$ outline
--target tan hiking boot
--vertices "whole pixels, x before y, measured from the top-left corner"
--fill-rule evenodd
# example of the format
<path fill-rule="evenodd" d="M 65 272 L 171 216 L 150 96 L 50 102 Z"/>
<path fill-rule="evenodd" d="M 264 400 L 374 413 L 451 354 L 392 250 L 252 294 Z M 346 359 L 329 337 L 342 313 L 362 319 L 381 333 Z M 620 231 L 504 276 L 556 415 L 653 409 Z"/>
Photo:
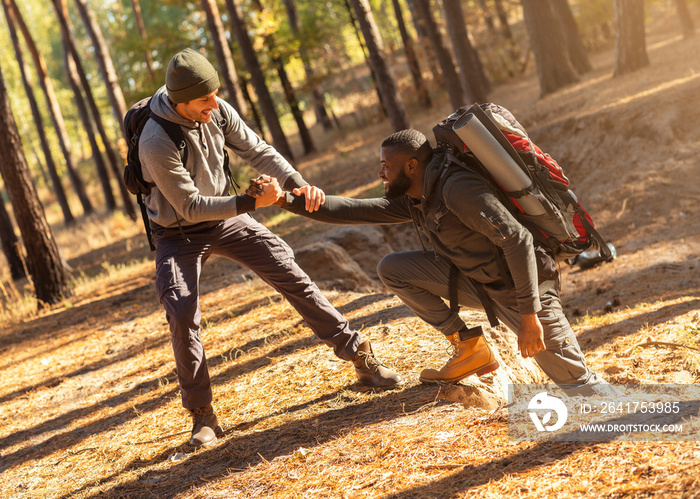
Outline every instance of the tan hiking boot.
<path fill-rule="evenodd" d="M 481 334 L 461 340 L 459 331 L 447 337 L 455 350 L 452 356 L 440 370 L 426 369 L 421 372 L 419 380 L 424 383 L 455 383 L 472 374 L 481 376 L 498 369 L 499 365 L 495 358 L 493 353 Z"/>
<path fill-rule="evenodd" d="M 217 417 L 213 411 L 211 404 L 210 405 L 189 411 L 193 421 L 192 435 L 189 441 L 190 445 L 196 447 L 212 445 L 217 442 L 217 436 L 223 434 L 223 429 L 219 426 Z"/>
<path fill-rule="evenodd" d="M 373 352 L 369 341 L 365 341 L 358 346 L 357 354 L 352 360 L 359 383 L 375 388 L 384 389 L 392 389 L 404 383 L 399 374 L 385 367 L 378 361 Z"/>

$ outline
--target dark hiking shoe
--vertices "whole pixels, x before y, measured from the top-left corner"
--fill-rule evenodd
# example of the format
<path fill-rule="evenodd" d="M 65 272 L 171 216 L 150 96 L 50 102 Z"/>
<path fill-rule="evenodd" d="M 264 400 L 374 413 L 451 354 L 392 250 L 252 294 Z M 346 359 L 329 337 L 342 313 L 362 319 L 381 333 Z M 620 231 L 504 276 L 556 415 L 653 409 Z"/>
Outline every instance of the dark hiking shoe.
<path fill-rule="evenodd" d="M 365 341 L 358 346 L 357 353 L 352 360 L 359 383 L 375 388 L 384 389 L 392 389 L 404 383 L 399 374 L 385 367 L 378 361 L 373 352 L 369 341 Z"/>
<path fill-rule="evenodd" d="M 217 442 L 217 436 L 223 434 L 223 429 L 219 426 L 217 417 L 214 413 L 211 405 L 189 411 L 193 421 L 192 435 L 189 441 L 190 445 L 196 447 L 212 445 Z"/>

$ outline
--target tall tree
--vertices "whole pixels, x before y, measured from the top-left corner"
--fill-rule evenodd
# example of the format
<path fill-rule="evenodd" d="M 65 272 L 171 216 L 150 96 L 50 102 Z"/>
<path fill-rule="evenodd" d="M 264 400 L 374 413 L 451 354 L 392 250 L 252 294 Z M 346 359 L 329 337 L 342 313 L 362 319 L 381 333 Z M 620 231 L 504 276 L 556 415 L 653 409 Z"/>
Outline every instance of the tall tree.
<path fill-rule="evenodd" d="M 115 118 L 124 136 L 124 126 L 123 121 L 127 108 L 122 90 L 118 80 L 116 71 L 109 51 L 101 29 L 94 16 L 86 0 L 75 0 L 78 11 L 93 45 L 95 59 L 106 86 L 108 98 L 112 107 Z"/>
<path fill-rule="evenodd" d="M 22 262 L 23 258 L 18 237 L 16 236 L 11 218 L 5 206 L 4 197 L 2 192 L 0 192 L 0 242 L 4 254 L 10 269 L 11 279 L 16 280 L 26 277 L 24 266 Z"/>
<path fill-rule="evenodd" d="M 75 62 L 68 48 L 68 41 L 63 37 L 64 57 L 64 66 L 69 84 L 74 94 L 74 99 L 84 130 L 87 134 L 89 143 L 92 153 L 92 157 L 95 164 L 100 182 L 102 187 L 106 205 L 108 210 L 112 212 L 116 210 L 116 203 L 110 182 L 109 175 L 100 149 L 98 145 L 94 128 L 84 97 L 83 97 Z"/>
<path fill-rule="evenodd" d="M 552 4 L 556 15 L 560 22 L 568 50 L 571 61 L 575 70 L 580 74 L 584 74 L 593 70 L 593 68 L 580 35 L 576 21 L 569 5 L 568 0 L 554 0 Z"/>
<path fill-rule="evenodd" d="M 69 292 L 67 284 L 67 276 L 55 241 L 32 181 L 25 159 L 2 73 L 0 68 L 0 128 L 3 132 L 0 136 L 0 171 L 9 194 L 27 255 L 27 265 L 33 281 L 35 292 L 39 305 L 59 303 Z"/>
<path fill-rule="evenodd" d="M 72 35 L 73 31 L 68 14 L 68 7 L 67 0 L 51 0 L 61 29 L 61 33 L 66 43 L 65 48 L 69 52 L 75 66 L 76 73 L 88 104 L 92 118 L 103 145 L 112 174 L 117 181 L 124 211 L 132 220 L 136 220 L 136 212 L 131 194 L 126 187 L 122 173 L 122 162 L 112 146 L 112 142 L 109 138 L 91 88 Z"/>
<path fill-rule="evenodd" d="M 392 0 L 393 7 L 401 38 L 403 43 L 407 61 L 412 77 L 414 83 L 414 87 L 418 95 L 418 100 L 421 106 L 428 108 L 432 106 L 432 103 L 424 81 L 422 75 L 417 55 L 414 48 L 413 40 L 407 31 L 401 6 L 399 0 Z"/>
<path fill-rule="evenodd" d="M 65 162 L 65 168 L 85 214 L 89 215 L 93 213 L 94 209 L 86 191 L 84 183 L 73 161 L 69 136 L 67 132 L 64 118 L 44 59 L 40 53 L 28 28 L 14 0 L 9 0 L 17 25 L 22 33 L 35 65 L 39 80 L 49 111 L 49 115 L 57 135 L 58 140 Z"/>
<path fill-rule="evenodd" d="M 228 94 L 228 101 L 237 111 L 243 119 L 246 119 L 248 114 L 247 104 L 243 98 L 229 45 L 225 35 L 225 32 L 218 6 L 215 0 L 201 0 L 201 5 L 206 14 L 212 41 L 218 61 L 218 65 Z"/>
<path fill-rule="evenodd" d="M 292 151 L 280 123 L 275 104 L 270 94 L 267 83 L 250 38 L 247 29 L 240 6 L 235 0 L 226 0 L 227 10 L 229 14 L 232 30 L 235 35 L 247 68 L 251 76 L 251 81 L 257 95 L 260 108 L 271 132 L 274 148 L 289 160 L 293 159 Z"/>
<path fill-rule="evenodd" d="M 139 34 L 144 45 L 144 53 L 149 74 L 152 82 L 156 83 L 156 76 L 153 59 L 151 53 L 148 40 L 148 37 L 143 19 L 142 12 L 139 0 L 131 0 L 132 9 Z"/>
<path fill-rule="evenodd" d="M 410 128 L 410 123 L 393 76 L 389 69 L 384 52 L 382 39 L 376 24 L 367 0 L 350 0 L 364 37 L 369 53 L 369 61 L 375 74 L 384 105 L 392 127 L 396 131 Z"/>
<path fill-rule="evenodd" d="M 122 163 L 112 145 L 112 141 L 108 138 L 101 114 L 98 108 L 79 55 L 72 35 L 73 29 L 69 22 L 67 0 L 51 0 L 57 15 L 63 38 L 66 40 L 66 49 L 70 52 L 81 86 L 86 98 L 94 124 L 101 139 L 112 173 L 117 180 L 120 194 L 125 212 L 132 220 L 136 220 L 137 217 L 133 202 L 133 197 L 126 187 L 122 173 Z"/>
<path fill-rule="evenodd" d="M 490 91 L 490 84 L 480 59 L 470 40 L 462 9 L 460 2 L 443 0 L 443 6 L 449 34 L 460 71 L 460 79 L 463 91 L 468 103 L 485 102 L 487 95 Z"/>
<path fill-rule="evenodd" d="M 30 78 L 30 74 L 16 30 L 14 10 L 8 0 L 1 0 L 4 10 L 22 80 L 40 143 L 53 188 L 62 211 L 64 222 L 67 226 L 75 223 L 75 219 L 70 208 L 51 149 L 37 101 L 33 92 L 33 83 Z"/>
<path fill-rule="evenodd" d="M 415 28 L 419 41 L 418 45 L 423 51 L 424 58 L 427 62 L 432 75 L 435 82 L 442 83 L 442 76 L 437 59 L 433 50 L 431 42 L 426 25 L 425 20 L 422 16 L 416 0 L 405 0 L 411 15 L 412 22 Z"/>
<path fill-rule="evenodd" d="M 417 9 L 417 13 L 423 21 L 433 50 L 438 60 L 440 68 L 442 72 L 443 85 L 448 95 L 452 107 L 455 108 L 465 105 L 466 101 L 458 73 L 451 55 L 444 43 L 443 39 L 438 27 L 430 4 L 430 0 L 414 0 Z"/>
<path fill-rule="evenodd" d="M 646 49 L 644 10 L 644 0 L 614 0 L 616 35 L 615 63 L 614 76 L 619 76 L 633 72 L 650 64 Z"/>
<path fill-rule="evenodd" d="M 294 89 L 286 71 L 283 59 L 276 45 L 274 35 L 270 33 L 264 36 L 264 40 L 273 63 L 277 71 L 280 82 L 286 99 L 291 109 L 293 117 L 297 125 L 305 154 L 310 154 L 316 149 L 307 126 L 306 125 Z M 264 13 L 264 8 L 260 0 L 253 0 L 253 3 L 259 13 Z"/>
<path fill-rule="evenodd" d="M 328 131 L 332 129 L 332 121 L 327 111 L 322 90 L 319 87 L 315 73 L 309 57 L 307 48 L 304 40 L 301 34 L 301 24 L 296 4 L 296 0 L 284 0 L 284 3 L 288 19 L 292 32 L 299 42 L 299 53 L 306 77 L 306 81 L 310 91 L 315 114 L 317 122 L 321 123 L 324 130 Z"/>
<path fill-rule="evenodd" d="M 558 23 L 551 3 L 538 0 L 521 0 L 532 51 L 534 53 L 542 97 L 572 83 L 579 81 L 579 77 L 572 65 L 562 30 Z"/>
<path fill-rule="evenodd" d="M 692 17 L 688 8 L 687 1 L 685 0 L 675 0 L 677 11 L 680 21 L 684 38 L 687 39 L 695 35 L 695 28 Z"/>

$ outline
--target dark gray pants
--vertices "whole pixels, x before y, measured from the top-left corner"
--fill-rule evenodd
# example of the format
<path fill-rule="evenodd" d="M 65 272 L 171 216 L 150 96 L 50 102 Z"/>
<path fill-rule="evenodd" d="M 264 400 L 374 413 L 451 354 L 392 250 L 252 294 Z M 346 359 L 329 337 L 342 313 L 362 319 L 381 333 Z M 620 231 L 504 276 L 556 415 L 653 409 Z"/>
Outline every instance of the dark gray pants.
<path fill-rule="evenodd" d="M 444 299 L 449 299 L 448 284 L 450 264 L 446 259 L 436 260 L 433 252 L 410 251 L 389 254 L 380 261 L 377 271 L 382 281 L 409 307 L 422 319 L 447 336 L 466 326 L 456 312 L 452 312 Z M 588 368 L 574 333 L 563 312 L 562 305 L 556 289 L 551 288 L 540 295 L 542 310 L 537 314 L 543 327 L 546 350 L 533 357 L 548 377 L 558 385 L 592 385 L 605 382 Z M 486 289 L 492 300 L 497 317 L 516 333 L 520 325 L 520 317 L 514 292 L 507 290 L 500 292 Z M 473 309 L 484 309 L 470 280 L 461 275 L 458 284 L 458 300 L 460 305 Z"/>
<path fill-rule="evenodd" d="M 353 358 L 361 341 L 359 333 L 350 329 L 348 322 L 330 303 L 295 261 L 291 248 L 280 238 L 249 216 L 241 215 L 219 222 L 205 223 L 183 228 L 189 241 L 184 240 L 179 229 L 158 229 L 153 232 L 156 249 L 156 291 L 165 311 L 170 327 L 172 343 L 184 408 L 191 409 L 205 406 L 212 402 L 210 379 L 200 333 L 199 281 L 203 264 L 212 255 L 220 255 L 240 263 L 253 271 L 263 280 L 281 293 L 300 314 L 318 338 L 331 347 L 339 358 L 349 360 Z"/>

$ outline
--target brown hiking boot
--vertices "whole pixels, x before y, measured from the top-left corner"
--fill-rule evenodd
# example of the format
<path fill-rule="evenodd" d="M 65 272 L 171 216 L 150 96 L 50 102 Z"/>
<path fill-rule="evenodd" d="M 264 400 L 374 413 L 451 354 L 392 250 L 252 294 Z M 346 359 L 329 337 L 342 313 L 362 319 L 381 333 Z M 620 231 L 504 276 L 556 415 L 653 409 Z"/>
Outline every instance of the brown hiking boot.
<path fill-rule="evenodd" d="M 473 331 L 481 331 L 480 326 L 467 333 L 467 339 L 461 339 L 459 331 L 446 337 L 455 349 L 453 355 L 440 370 L 426 369 L 421 372 L 419 380 L 424 383 L 455 383 L 472 374 L 481 376 L 498 369 L 499 365 L 495 358 L 493 353 L 484 339 L 483 334 L 474 335 Z"/>
<path fill-rule="evenodd" d="M 190 445 L 196 447 L 212 445 L 217 442 L 217 436 L 223 434 L 223 430 L 218 424 L 218 420 L 210 403 L 210 405 L 189 411 L 193 421 L 192 435 L 189 441 Z"/>
<path fill-rule="evenodd" d="M 384 389 L 392 389 L 404 383 L 399 374 L 385 367 L 378 361 L 373 352 L 369 341 L 365 341 L 358 346 L 357 353 L 352 360 L 359 383 L 375 388 Z"/>

